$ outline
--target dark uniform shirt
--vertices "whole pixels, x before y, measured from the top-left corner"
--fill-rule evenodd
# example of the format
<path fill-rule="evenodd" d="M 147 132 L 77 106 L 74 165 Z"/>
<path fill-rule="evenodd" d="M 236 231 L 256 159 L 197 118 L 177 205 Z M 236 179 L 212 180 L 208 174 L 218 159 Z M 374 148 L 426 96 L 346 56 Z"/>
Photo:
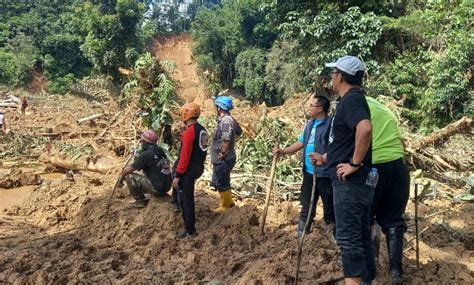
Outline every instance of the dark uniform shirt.
<path fill-rule="evenodd" d="M 353 156 L 355 148 L 355 139 L 356 127 L 359 122 L 366 119 L 370 121 L 370 111 L 362 89 L 355 88 L 349 90 L 341 99 L 336 108 L 336 112 L 333 118 L 329 132 L 328 145 L 328 165 L 332 180 L 338 183 L 344 183 L 337 178 L 336 171 L 336 166 L 340 163 L 349 163 Z M 370 144 L 369 148 L 362 162 L 365 165 L 345 179 L 348 182 L 359 184 L 365 183 L 369 168 L 370 170 L 372 149 Z"/>
<path fill-rule="evenodd" d="M 168 190 L 171 185 L 171 172 L 170 168 L 169 163 L 164 152 L 161 148 L 155 147 L 157 148 L 146 150 L 139 155 L 134 161 L 131 166 L 135 170 L 143 170 L 147 177 L 151 182 L 154 188 L 158 190 Z"/>

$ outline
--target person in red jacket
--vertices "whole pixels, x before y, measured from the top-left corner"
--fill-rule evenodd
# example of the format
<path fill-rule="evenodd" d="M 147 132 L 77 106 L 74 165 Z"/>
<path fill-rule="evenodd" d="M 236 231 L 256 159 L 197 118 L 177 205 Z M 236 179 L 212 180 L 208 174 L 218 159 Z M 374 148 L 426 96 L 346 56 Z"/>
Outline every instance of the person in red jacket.
<path fill-rule="evenodd" d="M 204 163 L 206 158 L 209 141 L 208 134 L 204 127 L 197 122 L 200 115 L 200 107 L 195 103 L 186 103 L 181 108 L 181 116 L 182 120 L 186 125 L 186 129 L 182 136 L 182 142 L 179 153 L 178 164 L 175 173 L 175 177 L 172 184 L 173 188 L 178 189 L 178 200 L 181 208 L 185 226 L 185 232 L 176 236 L 180 239 L 197 235 L 195 224 L 195 217 L 194 186 L 195 182 L 202 174 L 204 170 Z"/>

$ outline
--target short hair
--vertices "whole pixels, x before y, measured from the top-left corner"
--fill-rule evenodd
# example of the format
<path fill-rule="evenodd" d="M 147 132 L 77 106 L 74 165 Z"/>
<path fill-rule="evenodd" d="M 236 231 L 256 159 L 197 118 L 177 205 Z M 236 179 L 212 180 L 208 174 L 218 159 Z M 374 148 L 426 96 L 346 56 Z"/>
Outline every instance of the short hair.
<path fill-rule="evenodd" d="M 330 106 L 330 102 L 328 98 L 324 96 L 318 95 L 313 97 L 322 105 L 323 109 L 323 110 L 327 115 L 329 112 Z"/>
<path fill-rule="evenodd" d="M 361 70 L 357 71 L 355 75 L 351 75 L 343 71 L 336 68 L 341 74 L 343 77 L 345 82 L 352 85 L 362 86 L 363 82 L 363 78 L 365 73 L 366 72 Z"/>

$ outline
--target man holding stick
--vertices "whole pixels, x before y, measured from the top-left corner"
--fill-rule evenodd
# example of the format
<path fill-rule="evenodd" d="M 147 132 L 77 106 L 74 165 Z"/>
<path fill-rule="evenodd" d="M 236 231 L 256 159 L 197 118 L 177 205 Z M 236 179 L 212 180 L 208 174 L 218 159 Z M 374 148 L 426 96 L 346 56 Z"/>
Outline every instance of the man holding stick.
<path fill-rule="evenodd" d="M 332 188 L 328 168 L 326 162 L 326 155 L 327 145 L 324 139 L 324 136 L 330 124 L 330 120 L 328 114 L 330 107 L 330 102 L 325 96 L 315 96 L 311 101 L 309 106 L 307 112 L 311 119 L 306 125 L 297 142 L 283 149 L 274 149 L 274 153 L 281 157 L 288 154 L 292 154 L 302 149 L 304 153 L 303 164 L 303 181 L 301 187 L 300 201 L 302 206 L 298 225 L 297 236 L 298 240 L 302 235 L 305 230 L 308 234 L 311 228 L 312 222 L 315 216 L 316 206 L 319 196 L 322 198 L 324 210 L 324 221 L 329 231 L 333 231 L 335 222 L 332 193 Z M 309 212 L 313 181 L 314 165 L 316 163 L 316 177 L 317 177 L 314 203 L 311 214 Z M 308 218 L 311 220 L 306 229 L 305 225 Z"/>

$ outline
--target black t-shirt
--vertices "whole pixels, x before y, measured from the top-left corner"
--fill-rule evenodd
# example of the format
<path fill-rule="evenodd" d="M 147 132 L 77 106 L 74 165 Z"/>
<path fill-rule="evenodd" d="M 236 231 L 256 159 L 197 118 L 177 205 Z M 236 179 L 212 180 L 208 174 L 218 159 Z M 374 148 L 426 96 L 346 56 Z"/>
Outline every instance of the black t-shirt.
<path fill-rule="evenodd" d="M 154 150 L 150 149 L 143 152 L 135 159 L 131 166 L 135 170 L 142 170 L 145 172 L 146 176 L 151 182 L 155 189 L 159 191 L 168 191 L 171 186 L 171 172 L 169 164 L 165 154 L 162 149 Z"/>
<path fill-rule="evenodd" d="M 370 120 L 370 111 L 362 89 L 355 88 L 349 90 L 341 99 L 336 108 L 336 112 L 331 123 L 328 140 L 328 164 L 333 181 L 340 182 L 336 174 L 336 166 L 340 163 L 349 163 L 353 156 L 355 148 L 355 139 L 356 127 L 359 122 L 365 119 Z M 347 182 L 360 184 L 365 183 L 371 162 L 372 144 L 370 144 L 369 148 L 362 162 L 364 166 L 354 173 L 346 178 Z"/>

